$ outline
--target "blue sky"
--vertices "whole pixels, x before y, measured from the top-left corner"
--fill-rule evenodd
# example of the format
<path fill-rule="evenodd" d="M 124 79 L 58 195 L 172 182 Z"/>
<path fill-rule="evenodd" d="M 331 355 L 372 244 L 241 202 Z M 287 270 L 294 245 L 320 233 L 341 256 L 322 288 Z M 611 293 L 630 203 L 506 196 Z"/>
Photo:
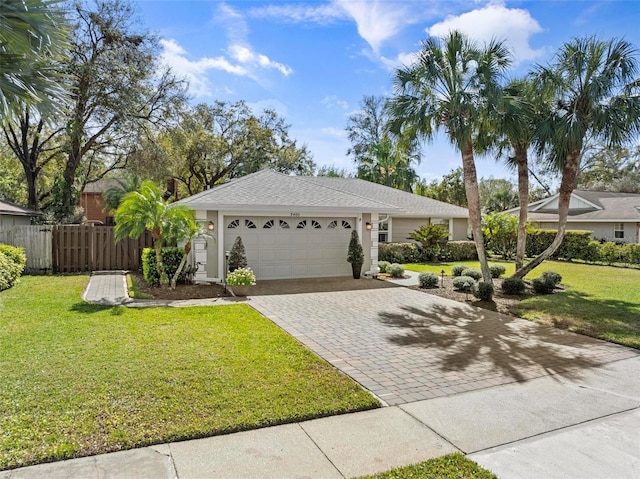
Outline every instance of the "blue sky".
<path fill-rule="evenodd" d="M 506 40 L 516 59 L 508 76 L 519 76 L 536 63 L 547 63 L 558 46 L 576 36 L 596 35 L 602 38 L 622 37 L 640 47 L 640 1 L 441 1 L 344 0 L 291 2 L 279 1 L 138 0 L 139 12 L 143 25 L 161 37 L 163 61 L 190 81 L 190 94 L 194 103 L 244 100 L 256 111 L 266 107 L 274 109 L 291 124 L 291 136 L 310 149 L 317 165 L 332 165 L 353 171 L 353 164 L 345 153 L 349 145 L 345 130 L 348 117 L 357 111 L 364 95 L 390 95 L 393 90 L 394 70 L 409 61 L 427 35 L 441 36 L 451 29 L 457 29 L 480 41 L 487 41 L 493 37 Z M 428 180 L 438 178 L 461 164 L 460 155 L 441 137 L 425 146 L 418 174 Z M 511 173 L 490 157 L 477 158 L 479 176 L 511 177 Z"/>

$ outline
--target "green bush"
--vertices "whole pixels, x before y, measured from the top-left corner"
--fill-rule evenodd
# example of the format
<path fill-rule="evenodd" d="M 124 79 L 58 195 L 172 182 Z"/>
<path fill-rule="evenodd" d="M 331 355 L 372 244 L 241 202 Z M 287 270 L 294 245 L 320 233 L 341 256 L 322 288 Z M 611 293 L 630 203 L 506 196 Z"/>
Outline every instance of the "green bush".
<path fill-rule="evenodd" d="M 378 264 L 379 272 L 382 273 L 388 273 L 389 268 L 391 265 L 392 264 L 387 261 L 379 261 Z"/>
<path fill-rule="evenodd" d="M 543 280 L 553 284 L 554 285 L 560 284 L 562 280 L 562 276 L 558 273 L 553 271 L 545 271 L 542 275 Z"/>
<path fill-rule="evenodd" d="M 618 245 L 614 242 L 604 242 L 600 247 L 600 260 L 610 265 L 619 262 L 622 251 L 622 247 Z"/>
<path fill-rule="evenodd" d="M 536 278 L 532 281 L 532 285 L 535 292 L 539 294 L 548 294 L 552 293 L 555 288 L 555 283 L 547 278 L 541 277 L 540 278 Z"/>
<path fill-rule="evenodd" d="M 401 264 L 394 263 L 390 265 L 389 269 L 389 273 L 392 278 L 403 278 L 405 270 L 404 269 Z"/>
<path fill-rule="evenodd" d="M 525 290 L 525 284 L 523 280 L 519 278 L 512 277 L 508 277 L 503 280 L 501 284 L 502 291 L 506 294 L 511 295 L 522 294 Z"/>
<path fill-rule="evenodd" d="M 487 249 L 492 250 L 495 254 L 499 254 L 505 259 L 511 259 L 516 253 L 518 230 L 518 218 L 511 214 L 494 212 L 484 216 L 482 220 L 482 231 L 487 243 Z"/>
<path fill-rule="evenodd" d="M 583 257 L 581 259 L 592 264 L 601 260 L 601 256 L 600 254 L 601 250 L 601 246 L 600 242 L 595 240 L 591 240 L 587 245 L 583 253 Z"/>
<path fill-rule="evenodd" d="M 453 278 L 453 285 L 456 290 L 470 292 L 476 282 L 475 279 L 469 276 L 459 276 Z"/>
<path fill-rule="evenodd" d="M 440 259 L 447 261 L 459 261 L 476 260 L 478 259 L 476 246 L 473 241 L 450 241 L 444 244 L 440 253 Z"/>
<path fill-rule="evenodd" d="M 492 283 L 484 282 L 479 282 L 474 284 L 472 288 L 473 295 L 477 298 L 483 301 L 491 301 L 494 293 L 494 288 Z"/>
<path fill-rule="evenodd" d="M 2 244 L 0 244 L 0 291 L 5 290 L 11 287 L 17 282 L 23 271 L 26 263 L 26 256 L 23 248 Z"/>
<path fill-rule="evenodd" d="M 419 282 L 420 288 L 434 288 L 438 286 L 439 281 L 439 277 L 434 273 L 428 272 L 424 272 L 419 274 Z"/>
<path fill-rule="evenodd" d="M 467 269 L 468 269 L 467 266 L 458 264 L 460 265 L 455 265 L 451 268 L 451 272 L 452 276 L 457 277 L 461 276 L 463 271 Z"/>
<path fill-rule="evenodd" d="M 494 278 L 499 278 L 506 272 L 506 268 L 502 265 L 491 265 L 490 268 L 491 277 Z"/>
<path fill-rule="evenodd" d="M 640 243 L 629 243 L 623 246 L 624 256 L 627 262 L 631 264 L 640 265 Z"/>
<path fill-rule="evenodd" d="M 592 231 L 576 230 L 566 230 L 564 239 L 559 249 L 554 253 L 553 258 L 563 258 L 569 260 L 584 260 L 589 253 L 589 244 L 591 240 Z M 557 230 L 535 229 L 527 233 L 526 255 L 531 257 L 536 256 L 543 252 L 552 242 L 557 234 Z"/>
<path fill-rule="evenodd" d="M 421 246 L 421 254 L 423 261 L 432 261 L 436 260 L 443 246 L 446 242 L 449 234 L 448 229 L 440 225 L 434 224 L 424 224 L 410 234 L 407 239 L 410 239 L 418 242 Z"/>
<path fill-rule="evenodd" d="M 379 260 L 391 263 L 418 263 L 422 262 L 422 253 L 418 244 L 414 243 L 380 243 L 378 252 Z"/>
<path fill-rule="evenodd" d="M 152 286 L 160 286 L 160 280 L 156 267 L 156 261 L 155 250 L 152 248 L 144 248 L 142 255 L 142 262 L 143 276 L 146 282 Z M 181 261 L 184 254 L 184 249 L 177 247 L 164 247 L 161 251 L 164 270 L 168 277 L 172 278 L 176 271 Z M 177 281 L 184 281 L 185 274 L 184 270 L 179 276 Z"/>
<path fill-rule="evenodd" d="M 477 281 L 481 279 L 482 277 L 482 273 L 480 270 L 472 268 L 467 268 L 462 271 L 461 276 L 467 276 L 472 278 Z"/>

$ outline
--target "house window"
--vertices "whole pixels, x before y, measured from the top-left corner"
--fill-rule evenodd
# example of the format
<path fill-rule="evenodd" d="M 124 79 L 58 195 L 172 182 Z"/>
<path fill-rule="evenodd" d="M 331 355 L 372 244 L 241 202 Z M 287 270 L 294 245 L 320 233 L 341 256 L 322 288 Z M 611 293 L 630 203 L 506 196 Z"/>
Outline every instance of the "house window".
<path fill-rule="evenodd" d="M 307 221 L 305 220 L 303 220 L 298 223 L 296 228 L 298 229 L 302 229 L 306 228 L 307 224 Z"/>
<path fill-rule="evenodd" d="M 614 226 L 614 238 L 617 239 L 624 239 L 624 223 L 615 223 Z"/>
<path fill-rule="evenodd" d="M 348 221 L 342 220 L 342 227 L 345 229 L 351 229 L 351 225 Z"/>
<path fill-rule="evenodd" d="M 321 226 L 319 222 L 315 220 L 311 220 L 311 224 L 314 229 L 321 229 Z"/>
<path fill-rule="evenodd" d="M 288 229 L 290 228 L 289 224 L 285 221 L 283 220 L 279 220 L 279 222 L 280 228 L 284 229 Z"/>
<path fill-rule="evenodd" d="M 275 220 L 271 219 L 267 221 L 263 226 L 264 229 L 268 229 L 273 228 L 274 224 L 274 221 Z"/>
<path fill-rule="evenodd" d="M 337 222 L 338 221 L 334 220 L 330 222 L 328 226 L 329 229 L 335 229 L 337 226 Z"/>
<path fill-rule="evenodd" d="M 240 223 L 238 219 L 235 219 L 228 224 L 227 228 L 231 229 L 238 228 Z"/>
<path fill-rule="evenodd" d="M 252 221 L 248 219 L 245 219 L 245 226 L 249 229 L 255 229 L 256 227 L 255 223 Z"/>
<path fill-rule="evenodd" d="M 389 235 L 388 226 L 388 221 L 385 221 L 378 224 L 378 242 L 382 243 L 383 242 L 388 242 L 388 233 Z"/>

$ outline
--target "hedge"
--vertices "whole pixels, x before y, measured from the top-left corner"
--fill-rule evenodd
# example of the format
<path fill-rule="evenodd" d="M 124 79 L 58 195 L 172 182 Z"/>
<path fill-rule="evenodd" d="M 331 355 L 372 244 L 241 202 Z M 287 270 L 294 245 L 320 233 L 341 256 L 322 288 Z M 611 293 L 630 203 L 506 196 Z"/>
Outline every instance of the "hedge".
<path fill-rule="evenodd" d="M 378 253 L 379 260 L 391 263 L 422 263 L 431 261 L 430 255 L 422 249 L 418 243 L 403 242 L 397 243 L 380 243 Z M 454 261 L 477 260 L 477 250 L 473 241 L 448 241 L 442 248 L 439 254 L 439 260 Z"/>
<path fill-rule="evenodd" d="M 160 278 L 157 272 L 155 250 L 152 248 L 144 248 L 142 255 L 142 266 L 144 279 L 150 286 L 160 286 Z M 184 249 L 177 247 L 165 247 L 161 249 L 164 270 L 170 280 L 172 278 L 180 263 L 184 254 Z M 177 281 L 183 281 L 185 276 L 184 270 L 179 276 Z"/>
<path fill-rule="evenodd" d="M 0 291 L 8 289 L 14 285 L 21 275 L 26 264 L 26 256 L 22 247 L 16 247 L 4 244 L 0 244 Z"/>

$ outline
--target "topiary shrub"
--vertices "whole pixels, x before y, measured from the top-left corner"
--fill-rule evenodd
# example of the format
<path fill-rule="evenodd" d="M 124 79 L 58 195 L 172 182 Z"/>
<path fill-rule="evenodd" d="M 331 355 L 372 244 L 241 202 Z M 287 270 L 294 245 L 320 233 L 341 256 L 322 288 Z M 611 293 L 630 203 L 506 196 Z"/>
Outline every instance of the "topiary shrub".
<path fill-rule="evenodd" d="M 471 241 L 450 241 L 443 245 L 443 246 L 439 256 L 442 259 L 448 261 L 458 261 L 477 260 L 478 258 L 475 242 Z"/>
<path fill-rule="evenodd" d="M 459 276 L 453 278 L 453 285 L 456 290 L 470 292 L 476 282 L 474 278 L 467 276 Z"/>
<path fill-rule="evenodd" d="M 471 277 L 476 281 L 481 279 L 482 277 L 482 273 L 480 270 L 471 268 L 466 268 L 468 269 L 463 270 L 461 274 L 463 276 L 467 276 Z"/>
<path fill-rule="evenodd" d="M 582 259 L 589 263 L 593 263 L 597 262 L 601 260 L 601 255 L 600 253 L 601 249 L 601 245 L 599 241 L 595 240 L 591 240 L 587 245 L 584 250 Z"/>
<path fill-rule="evenodd" d="M 503 293 L 510 295 L 522 294 L 525 290 L 525 283 L 521 278 L 509 277 L 502 280 L 501 287 Z"/>
<path fill-rule="evenodd" d="M 434 288 L 438 286 L 439 278 L 436 274 L 429 272 L 424 272 L 419 274 L 419 284 L 420 288 Z"/>
<path fill-rule="evenodd" d="M 389 269 L 389 273 L 392 278 L 402 278 L 404 277 L 404 273 L 405 271 L 401 264 L 394 263 L 390 265 Z"/>
<path fill-rule="evenodd" d="M 609 265 L 619 262 L 621 250 L 621 247 L 614 242 L 606 242 L 601 245 L 600 250 L 600 259 L 604 262 Z"/>
<path fill-rule="evenodd" d="M 144 248 L 142 255 L 142 270 L 145 281 L 151 286 L 160 286 L 160 280 L 156 267 L 156 261 L 155 250 L 151 248 Z M 161 249 L 162 260 L 165 272 L 170 279 L 176 272 L 184 254 L 184 249 L 179 247 L 165 247 Z M 184 281 L 186 273 L 182 272 L 178 277 L 178 281 Z"/>
<path fill-rule="evenodd" d="M 379 260 L 394 263 L 418 263 L 422 262 L 422 258 L 423 252 L 417 243 L 406 243 L 380 243 L 379 245 L 378 256 Z"/>
<path fill-rule="evenodd" d="M 492 283 L 484 282 L 478 282 L 473 285 L 472 290 L 474 296 L 479 299 L 483 301 L 491 301 L 494 293 L 494 288 Z"/>
<path fill-rule="evenodd" d="M 468 266 L 462 265 L 455 265 L 451 268 L 451 272 L 452 276 L 456 277 L 461 276 L 463 271 L 469 268 L 466 267 Z"/>
<path fill-rule="evenodd" d="M 244 246 L 242 240 L 239 235 L 235 240 L 230 253 L 228 263 L 228 268 L 229 272 L 233 272 L 237 269 L 244 268 L 248 265 Z"/>
<path fill-rule="evenodd" d="M 379 261 L 378 264 L 379 272 L 382 273 L 387 273 L 389 272 L 389 268 L 391 265 L 391 263 L 387 261 Z"/>
<path fill-rule="evenodd" d="M 562 279 L 562 277 L 559 273 L 552 271 L 546 271 L 542 273 L 542 278 L 546 281 L 553 284 L 554 286 L 561 283 Z"/>
<path fill-rule="evenodd" d="M 494 278 L 499 278 L 506 272 L 506 268 L 502 265 L 491 265 L 490 268 L 491 277 Z"/>
<path fill-rule="evenodd" d="M 539 277 L 541 278 L 536 278 L 532 281 L 532 285 L 535 292 L 539 294 L 548 294 L 552 293 L 555 287 L 555 283 L 552 281 L 543 277 Z"/>
<path fill-rule="evenodd" d="M 23 248 L 0 244 L 0 291 L 5 290 L 11 287 L 17 282 L 23 271 L 26 263 L 26 256 Z"/>

